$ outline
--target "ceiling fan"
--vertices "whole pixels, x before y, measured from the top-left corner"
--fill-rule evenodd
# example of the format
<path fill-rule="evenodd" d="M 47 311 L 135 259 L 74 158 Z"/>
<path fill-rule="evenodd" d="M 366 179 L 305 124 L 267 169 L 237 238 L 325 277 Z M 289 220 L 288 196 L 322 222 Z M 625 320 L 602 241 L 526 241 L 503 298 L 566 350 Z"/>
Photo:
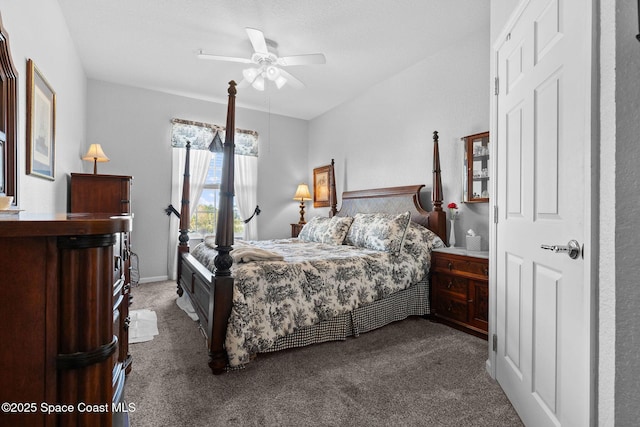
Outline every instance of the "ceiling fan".
<path fill-rule="evenodd" d="M 247 68 L 243 70 L 243 80 L 239 83 L 239 87 L 251 85 L 257 90 L 262 91 L 265 89 L 265 79 L 273 81 L 279 89 L 287 83 L 296 88 L 306 87 L 301 81 L 285 70 L 281 67 L 291 66 L 317 64 L 326 64 L 325 55 L 321 53 L 294 55 L 295 56 L 278 57 L 275 43 L 269 40 L 265 39 L 263 32 L 253 28 L 245 28 L 254 51 L 250 58 L 233 57 L 207 54 L 200 50 L 198 58 L 204 59 L 244 63 L 257 65 L 254 67 Z"/>

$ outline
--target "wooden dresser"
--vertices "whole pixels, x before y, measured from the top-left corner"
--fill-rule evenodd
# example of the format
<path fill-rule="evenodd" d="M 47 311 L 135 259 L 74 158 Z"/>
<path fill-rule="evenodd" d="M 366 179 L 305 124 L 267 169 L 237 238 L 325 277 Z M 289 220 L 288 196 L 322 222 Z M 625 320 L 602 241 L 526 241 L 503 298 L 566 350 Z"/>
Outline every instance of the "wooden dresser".
<path fill-rule="evenodd" d="M 112 175 L 86 174 L 71 173 L 69 195 L 69 213 L 96 213 L 114 215 L 123 215 L 133 217 L 130 198 L 132 181 L 132 176 Z M 124 365 L 126 374 L 130 373 L 132 360 L 128 347 L 129 308 L 131 265 L 131 227 L 116 235 L 115 251 L 114 272 L 115 287 L 120 288 L 123 302 L 120 308 L 119 326 L 121 339 L 119 345 L 119 359 Z"/>
<path fill-rule="evenodd" d="M 431 307 L 434 320 L 440 321 L 449 325 L 481 337 L 487 339 L 488 325 L 488 252 L 477 252 L 467 251 L 461 248 L 443 248 L 434 250 L 432 254 L 431 281 Z"/>
<path fill-rule="evenodd" d="M 113 251 L 118 235 L 130 229 L 132 220 L 128 216 L 114 217 L 103 215 L 68 214 L 54 215 L 21 214 L 0 217 L 0 257 L 2 268 L 2 280 L 0 286 L 0 316 L 2 323 L 0 330 L 0 402 L 4 403 L 0 416 L 0 426 L 109 426 L 126 424 L 127 416 L 124 406 L 124 365 L 119 357 L 121 291 L 118 281 L 114 281 L 118 263 Z"/>

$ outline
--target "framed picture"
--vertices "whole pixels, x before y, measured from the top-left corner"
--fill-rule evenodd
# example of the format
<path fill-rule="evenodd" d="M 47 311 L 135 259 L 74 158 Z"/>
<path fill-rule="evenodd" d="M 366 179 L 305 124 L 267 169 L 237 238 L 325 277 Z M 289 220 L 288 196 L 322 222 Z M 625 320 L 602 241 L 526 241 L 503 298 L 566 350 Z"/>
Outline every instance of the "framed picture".
<path fill-rule="evenodd" d="M 331 165 L 321 166 L 323 167 L 314 168 L 313 173 L 313 204 L 314 208 L 319 207 L 330 207 L 330 171 Z"/>
<path fill-rule="evenodd" d="M 26 157 L 27 163 L 26 168 L 27 174 L 33 175 L 52 180 L 55 180 L 55 130 L 56 96 L 54 91 L 30 58 L 27 63 L 27 138 Z"/>

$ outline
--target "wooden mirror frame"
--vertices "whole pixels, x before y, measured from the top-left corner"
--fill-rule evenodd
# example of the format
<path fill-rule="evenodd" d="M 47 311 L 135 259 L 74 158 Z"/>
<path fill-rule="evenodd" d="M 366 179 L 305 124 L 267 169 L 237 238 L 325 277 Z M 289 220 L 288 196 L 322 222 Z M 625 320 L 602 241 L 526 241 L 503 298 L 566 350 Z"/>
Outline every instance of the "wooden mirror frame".
<path fill-rule="evenodd" d="M 0 143 L 2 150 L 0 170 L 2 174 L 0 184 L 4 188 L 0 188 L 0 192 L 14 197 L 13 202 L 14 206 L 18 204 L 17 173 L 17 110 L 18 106 L 17 89 L 17 83 L 18 75 L 15 67 L 13 63 L 9 45 L 9 37 L 2 23 L 2 19 L 0 15 L 0 130 Z"/>

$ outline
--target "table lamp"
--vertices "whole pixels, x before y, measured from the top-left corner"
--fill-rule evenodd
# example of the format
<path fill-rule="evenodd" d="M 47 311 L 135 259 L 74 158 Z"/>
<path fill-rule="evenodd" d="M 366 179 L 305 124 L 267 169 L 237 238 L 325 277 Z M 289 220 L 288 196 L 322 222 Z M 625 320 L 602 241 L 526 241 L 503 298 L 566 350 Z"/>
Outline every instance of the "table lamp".
<path fill-rule="evenodd" d="M 94 164 L 94 169 L 93 174 L 97 174 L 97 162 L 108 162 L 110 159 L 107 157 L 102 149 L 100 144 L 91 144 L 89 149 L 86 154 L 81 159 L 89 161 L 93 160 Z"/>
<path fill-rule="evenodd" d="M 296 192 L 293 198 L 295 200 L 300 200 L 300 215 L 299 224 L 306 224 L 304 217 L 305 205 L 303 201 L 312 200 L 310 192 L 307 184 L 299 184 L 297 188 Z"/>

